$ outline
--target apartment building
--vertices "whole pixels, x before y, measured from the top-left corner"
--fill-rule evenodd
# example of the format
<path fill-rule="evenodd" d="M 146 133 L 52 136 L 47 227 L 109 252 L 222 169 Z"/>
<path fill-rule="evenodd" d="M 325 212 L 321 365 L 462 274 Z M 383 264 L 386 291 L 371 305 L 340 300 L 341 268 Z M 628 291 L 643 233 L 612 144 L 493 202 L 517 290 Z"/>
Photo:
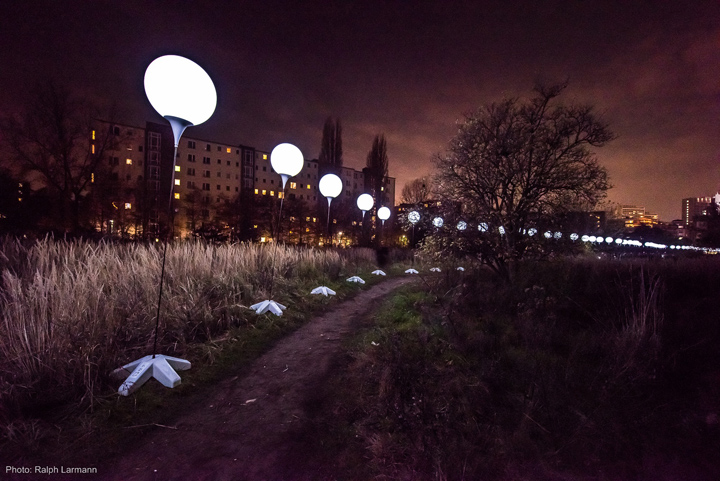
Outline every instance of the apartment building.
<path fill-rule="evenodd" d="M 283 196 L 281 177 L 271 169 L 270 152 L 245 145 L 205 140 L 184 135 L 178 145 L 174 171 L 171 167 L 175 141 L 168 125 L 148 121 L 144 128 L 98 121 L 98 129 L 109 129 L 115 140 L 112 146 L 105 150 L 108 160 L 103 165 L 102 181 L 103 189 L 112 199 L 102 215 L 97 216 L 96 228 L 110 234 L 150 238 L 159 236 L 168 222 L 168 208 L 172 192 L 174 237 L 185 238 L 202 229 L 210 227 L 217 230 L 240 229 L 241 220 L 247 229 L 264 230 L 263 238 L 269 235 L 267 208 Z M 317 160 L 305 160 L 301 172 L 288 181 L 284 191 L 288 201 L 301 201 L 314 215 L 305 216 L 314 223 L 319 222 L 319 211 L 328 205 L 318 190 L 319 168 Z M 367 189 L 369 177 L 365 172 L 343 167 L 339 175 L 344 184 L 340 199 L 352 202 Z M 393 206 L 396 179 L 388 177 L 382 188 L 384 198 L 382 204 Z M 93 130 L 91 143 L 97 134 Z"/>

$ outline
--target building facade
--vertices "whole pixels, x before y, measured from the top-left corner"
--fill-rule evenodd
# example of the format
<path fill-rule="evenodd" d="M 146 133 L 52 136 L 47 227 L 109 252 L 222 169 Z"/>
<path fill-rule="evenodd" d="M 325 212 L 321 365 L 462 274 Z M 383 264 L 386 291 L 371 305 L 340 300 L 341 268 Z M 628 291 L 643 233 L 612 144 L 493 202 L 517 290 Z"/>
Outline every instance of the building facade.
<path fill-rule="evenodd" d="M 145 128 L 98 121 L 97 129 L 109 129 L 115 140 L 106 153 L 107 158 L 94 176 L 89 195 L 99 196 L 99 208 L 95 223 L 97 230 L 109 234 L 130 237 L 153 238 L 165 234 L 171 225 L 174 238 L 186 238 L 199 233 L 222 232 L 227 236 L 270 241 L 278 236 L 277 227 L 273 216 L 283 196 L 281 177 L 271 168 L 269 152 L 245 145 L 204 140 L 187 136 L 181 137 L 173 169 L 174 139 L 169 125 L 147 122 Z M 288 212 L 287 222 L 283 218 L 284 240 L 305 243 L 318 241 L 322 222 L 327 214 L 327 200 L 319 193 L 319 166 L 317 160 L 306 160 L 300 173 L 287 181 L 284 194 L 288 198 L 283 210 Z M 333 204 L 332 224 L 349 222 L 350 206 L 366 188 L 368 181 L 365 172 L 343 166 L 339 175 L 343 183 L 343 191 Z M 395 178 L 386 177 L 383 188 L 383 204 L 393 209 L 395 192 Z M 97 132 L 93 130 L 90 141 L 92 149 Z M 168 217 L 172 201 L 172 223 Z"/>
<path fill-rule="evenodd" d="M 696 216 L 706 215 L 707 209 L 710 205 L 712 201 L 712 197 L 696 197 L 692 198 L 686 198 L 682 199 L 682 208 L 681 215 L 682 221 L 685 226 L 691 226 Z"/>

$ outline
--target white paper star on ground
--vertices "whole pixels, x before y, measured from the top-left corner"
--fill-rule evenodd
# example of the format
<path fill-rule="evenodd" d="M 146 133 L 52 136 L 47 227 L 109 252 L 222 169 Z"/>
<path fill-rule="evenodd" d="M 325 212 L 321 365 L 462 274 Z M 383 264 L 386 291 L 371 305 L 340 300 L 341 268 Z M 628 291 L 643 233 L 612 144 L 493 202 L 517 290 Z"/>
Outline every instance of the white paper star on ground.
<path fill-rule="evenodd" d="M 326 296 L 326 297 L 330 295 L 336 295 L 336 292 L 328 287 L 324 286 L 319 286 L 311 291 L 311 294 L 321 294 Z"/>
<path fill-rule="evenodd" d="M 282 310 L 286 310 L 286 306 L 280 304 L 275 301 L 271 300 L 266 300 L 259 303 L 254 304 L 249 308 L 255 310 L 257 314 L 262 314 L 269 311 L 278 316 L 282 316 Z"/>
<path fill-rule="evenodd" d="M 353 276 L 347 279 L 348 282 L 353 282 L 363 284 L 365 284 L 365 281 L 358 276 Z"/>
<path fill-rule="evenodd" d="M 432 272 L 441 272 L 441 269 L 437 267 L 434 267 L 429 270 Z"/>
<path fill-rule="evenodd" d="M 118 390 L 119 394 L 127 396 L 138 389 L 149 379 L 153 377 L 166 387 L 173 388 L 180 384 L 181 380 L 176 370 L 185 370 L 190 369 L 191 363 L 186 360 L 163 355 L 156 355 L 153 359 L 153 355 L 149 355 L 125 365 L 114 372 L 127 371 L 133 370 Z"/>
<path fill-rule="evenodd" d="M 372 272 L 372 274 L 377 275 L 386 276 L 386 273 L 381 270 L 376 270 Z"/>
<path fill-rule="evenodd" d="M 406 275 L 407 274 L 418 274 L 420 273 L 416 270 L 412 268 L 405 270 Z"/>

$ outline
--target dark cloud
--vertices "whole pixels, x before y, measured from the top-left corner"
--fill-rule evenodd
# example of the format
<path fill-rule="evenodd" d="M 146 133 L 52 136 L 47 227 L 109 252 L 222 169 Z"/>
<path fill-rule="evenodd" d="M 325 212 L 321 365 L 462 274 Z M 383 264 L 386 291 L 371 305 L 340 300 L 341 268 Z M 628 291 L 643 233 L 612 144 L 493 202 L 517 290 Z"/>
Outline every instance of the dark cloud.
<path fill-rule="evenodd" d="M 387 136 L 391 175 L 398 177 L 398 185 L 431 171 L 431 156 L 445 147 L 463 113 L 506 96 L 528 95 L 535 80 L 571 80 L 566 99 L 593 104 L 620 137 L 598 153 L 609 169 L 615 186 L 609 197 L 618 202 L 643 204 L 666 220 L 679 217 L 681 197 L 713 194 L 718 187 L 719 136 L 720 4 L 714 0 L 682 2 L 661 0 L 588 2 L 576 0 L 536 2 L 518 1 L 288 1 L 237 2 L 183 1 L 144 2 L 140 0 L 79 2 L 35 1 L 11 2 L 0 20 L 0 109 L 16 111 L 29 87 L 48 76 L 67 83 L 92 100 L 116 104 L 125 122 L 140 124 L 157 116 L 145 99 L 141 84 L 145 67 L 156 57 L 169 52 L 187 56 L 201 64 L 215 81 L 220 101 L 216 113 L 206 124 L 193 128 L 193 135 L 223 141 L 249 144 L 268 150 L 281 141 L 295 142 L 309 158 L 318 155 L 322 125 L 327 116 L 342 118 L 346 164 L 361 168 L 375 134 L 383 133 Z"/>

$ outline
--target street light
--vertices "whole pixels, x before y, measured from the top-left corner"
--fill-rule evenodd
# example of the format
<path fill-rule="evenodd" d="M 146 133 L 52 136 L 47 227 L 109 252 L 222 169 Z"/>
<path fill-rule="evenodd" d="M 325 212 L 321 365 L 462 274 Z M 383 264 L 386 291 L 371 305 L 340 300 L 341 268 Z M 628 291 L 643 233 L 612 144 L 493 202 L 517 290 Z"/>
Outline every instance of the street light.
<path fill-rule="evenodd" d="M 172 204 L 175 166 L 180 138 L 187 127 L 205 122 L 214 112 L 217 102 L 217 94 L 213 83 L 208 74 L 196 63 L 186 58 L 175 55 L 166 55 L 156 59 L 147 67 L 144 77 L 144 86 L 147 98 L 155 110 L 169 122 L 173 133 L 174 141 L 173 165 L 171 169 L 170 190 L 168 206 L 169 220 L 174 224 Z M 143 385 L 150 377 L 154 377 L 166 387 L 173 388 L 182 382 L 176 370 L 189 370 L 192 364 L 186 360 L 163 355 L 156 355 L 160 312 L 163 288 L 168 240 L 166 235 L 164 243 L 153 347 L 153 354 L 144 357 L 125 365 L 121 369 L 131 373 L 117 391 L 122 395 L 127 396 Z"/>

